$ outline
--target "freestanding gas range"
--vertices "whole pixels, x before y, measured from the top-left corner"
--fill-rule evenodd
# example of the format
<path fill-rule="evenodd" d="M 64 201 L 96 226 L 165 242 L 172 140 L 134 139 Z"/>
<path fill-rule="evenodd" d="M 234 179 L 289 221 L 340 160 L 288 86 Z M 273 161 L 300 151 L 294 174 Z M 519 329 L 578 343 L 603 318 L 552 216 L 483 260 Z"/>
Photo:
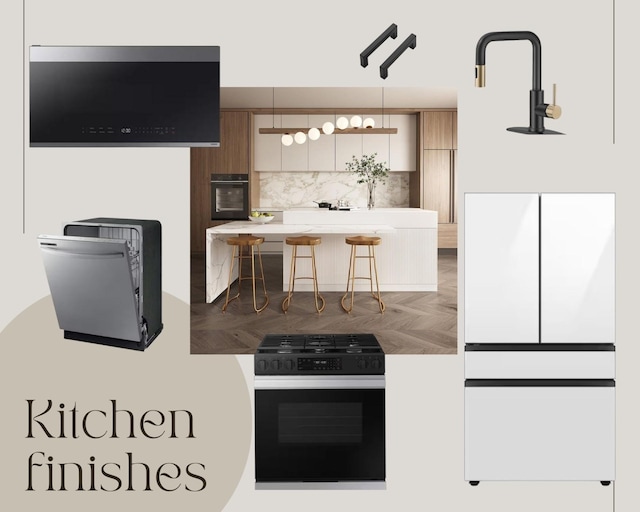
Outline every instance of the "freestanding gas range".
<path fill-rule="evenodd" d="M 385 377 L 384 352 L 373 334 L 266 335 L 255 354 L 255 455 L 256 489 L 385 489 Z"/>

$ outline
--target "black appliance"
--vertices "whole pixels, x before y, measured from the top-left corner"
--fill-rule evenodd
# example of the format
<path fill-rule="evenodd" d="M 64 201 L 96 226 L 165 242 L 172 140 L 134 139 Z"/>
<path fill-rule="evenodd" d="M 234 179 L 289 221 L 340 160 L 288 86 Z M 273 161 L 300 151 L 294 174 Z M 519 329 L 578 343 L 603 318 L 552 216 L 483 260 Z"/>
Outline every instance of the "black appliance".
<path fill-rule="evenodd" d="M 50 289 L 59 325 L 64 331 L 65 338 L 139 350 L 145 350 L 162 330 L 161 291 L 161 226 L 158 221 L 108 218 L 95 218 L 66 224 L 62 235 L 42 235 L 38 237 Z"/>
<path fill-rule="evenodd" d="M 211 220 L 247 220 L 249 213 L 249 187 L 248 174 L 211 174 Z"/>
<path fill-rule="evenodd" d="M 30 51 L 30 143 L 31 147 L 130 146 L 218 147 L 220 142 L 219 112 L 220 48 L 216 46 L 153 47 L 137 46 L 31 46 Z"/>
<path fill-rule="evenodd" d="M 269 334 L 263 339 L 255 355 L 255 467 L 256 489 L 385 489 L 385 374 L 384 352 L 373 334 Z"/>

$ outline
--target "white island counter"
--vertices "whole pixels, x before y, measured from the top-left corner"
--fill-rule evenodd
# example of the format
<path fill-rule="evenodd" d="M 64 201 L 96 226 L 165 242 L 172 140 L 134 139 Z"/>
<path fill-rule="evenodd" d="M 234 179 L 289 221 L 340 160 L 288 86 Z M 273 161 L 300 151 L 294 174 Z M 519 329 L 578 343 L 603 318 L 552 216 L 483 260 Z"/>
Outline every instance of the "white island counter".
<path fill-rule="evenodd" d="M 382 240 L 380 245 L 376 247 L 376 257 L 381 291 L 437 291 L 437 212 L 410 208 L 383 208 L 371 210 L 337 211 L 315 208 L 311 209 L 294 209 L 283 211 L 283 223 L 258 224 L 247 220 L 227 223 L 206 230 L 206 301 L 211 302 L 226 290 L 232 248 L 225 243 L 228 237 L 240 234 L 252 234 L 259 236 L 267 234 L 280 234 L 289 235 L 314 234 L 322 237 L 322 243 L 316 247 L 316 263 L 320 291 L 345 291 L 346 285 L 350 247 L 345 242 L 345 236 L 364 235 L 379 236 Z M 291 247 L 285 244 L 283 254 L 283 291 L 288 287 L 291 252 Z M 296 272 L 298 276 L 310 275 L 310 262 L 306 259 L 298 260 Z M 310 280 L 296 281 L 296 290 L 313 290 Z M 368 266 L 364 260 L 359 260 L 357 276 L 368 275 Z M 356 282 L 356 290 L 369 290 L 369 281 Z M 308 252 L 302 247 L 298 255 L 304 255 Z M 366 254 L 365 248 L 359 250 L 358 254 Z"/>

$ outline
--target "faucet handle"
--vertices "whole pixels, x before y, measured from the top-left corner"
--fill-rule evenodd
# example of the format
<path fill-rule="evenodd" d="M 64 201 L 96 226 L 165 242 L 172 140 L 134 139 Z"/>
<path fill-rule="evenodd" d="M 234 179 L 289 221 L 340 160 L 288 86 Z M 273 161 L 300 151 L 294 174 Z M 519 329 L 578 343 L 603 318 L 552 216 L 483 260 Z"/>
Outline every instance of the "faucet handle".
<path fill-rule="evenodd" d="M 562 110 L 560 106 L 556 104 L 556 85 L 554 82 L 553 87 L 553 102 L 547 105 L 545 109 L 545 116 L 549 118 L 556 119 L 561 118 Z"/>

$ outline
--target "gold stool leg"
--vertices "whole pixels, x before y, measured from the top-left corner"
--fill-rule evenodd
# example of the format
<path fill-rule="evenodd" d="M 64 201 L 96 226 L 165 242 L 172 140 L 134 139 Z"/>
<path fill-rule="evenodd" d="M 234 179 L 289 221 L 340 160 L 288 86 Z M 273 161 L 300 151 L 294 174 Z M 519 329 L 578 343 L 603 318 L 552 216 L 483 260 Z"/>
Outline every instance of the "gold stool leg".
<path fill-rule="evenodd" d="M 233 300 L 238 297 L 239 293 L 240 281 L 238 281 L 238 294 L 232 298 L 229 299 L 232 276 L 234 262 L 235 258 L 236 250 L 236 246 L 233 246 L 232 251 L 232 255 L 230 268 L 229 275 L 228 284 L 226 294 L 226 299 L 224 304 L 222 308 L 222 312 L 225 312 L 230 300 Z M 241 262 L 239 259 L 239 268 Z"/>
<path fill-rule="evenodd" d="M 377 265 L 375 255 L 375 247 L 371 246 L 371 257 L 373 260 L 373 265 L 375 273 L 377 296 L 375 294 L 374 296 L 378 301 L 379 306 L 381 314 L 384 313 L 386 307 L 384 303 L 381 298 L 378 278 Z"/>
<path fill-rule="evenodd" d="M 310 246 L 311 253 L 312 273 L 313 284 L 314 288 L 314 292 L 315 306 L 318 313 L 320 313 L 324 310 L 325 306 L 325 299 L 319 293 L 317 277 L 316 265 L 315 256 L 315 250 L 314 246 Z M 321 301 L 322 305 L 323 306 L 319 307 L 318 299 L 322 300 Z"/>
<path fill-rule="evenodd" d="M 290 270 L 290 275 L 288 291 L 287 295 L 282 302 L 281 308 L 284 313 L 286 313 L 290 305 L 291 299 L 293 293 L 295 280 L 295 276 L 297 252 L 297 246 L 293 244 L 292 248 Z"/>
<path fill-rule="evenodd" d="M 341 300 L 341 306 L 347 313 L 351 313 L 353 308 L 354 298 L 354 288 L 355 266 L 355 254 L 356 246 L 352 244 L 351 248 L 349 269 L 348 274 L 346 291 Z M 349 287 L 351 284 L 351 302 L 349 307 L 345 306 L 344 302 L 346 298 L 349 293 Z"/>
<path fill-rule="evenodd" d="M 266 285 L 264 275 L 263 265 L 261 255 L 260 247 L 258 245 L 257 249 L 259 265 L 260 265 L 261 275 L 260 279 L 262 280 L 263 290 L 265 301 L 263 305 L 259 308 L 257 307 L 256 294 L 256 286 L 255 282 L 256 278 L 255 271 L 255 253 L 254 246 L 251 246 L 251 256 L 252 274 L 253 296 L 253 306 L 256 313 L 260 313 L 262 311 L 268 306 L 269 300 L 266 289 Z"/>

